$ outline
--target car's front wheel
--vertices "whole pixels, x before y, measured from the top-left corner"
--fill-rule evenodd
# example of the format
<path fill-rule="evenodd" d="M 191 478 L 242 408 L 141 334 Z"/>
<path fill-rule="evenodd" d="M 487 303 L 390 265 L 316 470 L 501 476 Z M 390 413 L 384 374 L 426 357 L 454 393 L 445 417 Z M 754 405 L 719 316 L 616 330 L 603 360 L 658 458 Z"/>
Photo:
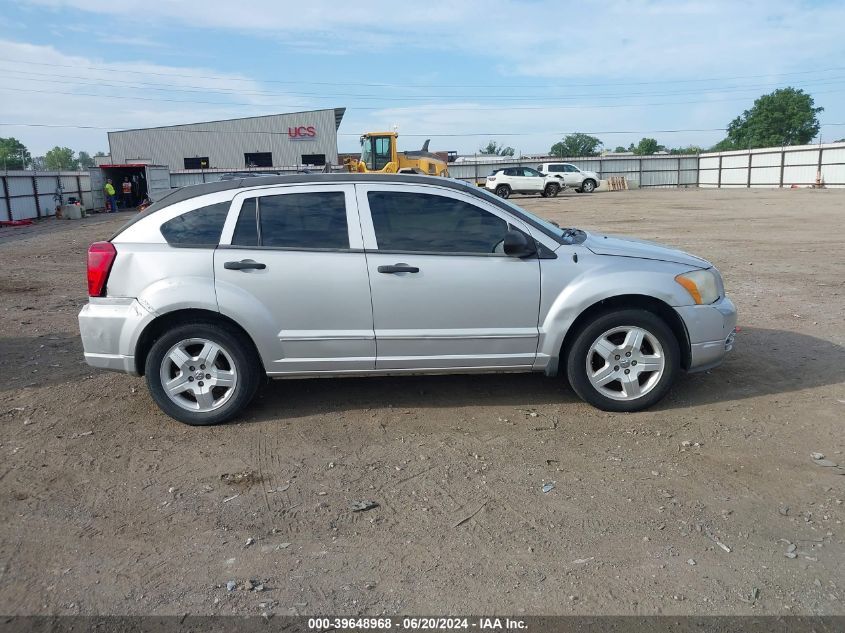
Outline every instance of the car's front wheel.
<path fill-rule="evenodd" d="M 260 367 L 250 344 L 242 334 L 213 323 L 184 324 L 169 330 L 154 343 L 146 359 L 145 371 L 148 387 L 153 398 L 161 409 L 170 416 L 189 425 L 210 425 L 225 422 L 233 417 L 250 402 L 258 386 L 260 378 Z"/>
<path fill-rule="evenodd" d="M 594 180 L 590 179 L 584 180 L 580 189 L 580 192 L 587 193 L 592 193 L 596 188 L 597 184 Z"/>
<path fill-rule="evenodd" d="M 510 187 L 506 185 L 498 185 L 495 190 L 496 195 L 500 197 L 506 199 L 510 197 L 511 191 Z"/>
<path fill-rule="evenodd" d="M 607 313 L 586 323 L 576 334 L 566 356 L 566 371 L 571 386 L 581 398 L 605 411 L 630 412 L 644 409 L 663 399 L 679 373 L 680 357 L 678 342 L 670 329 L 660 317 L 646 310 L 629 309 Z"/>
<path fill-rule="evenodd" d="M 559 193 L 560 187 L 557 183 L 550 183 L 545 186 L 543 193 L 543 197 L 554 197 Z"/>

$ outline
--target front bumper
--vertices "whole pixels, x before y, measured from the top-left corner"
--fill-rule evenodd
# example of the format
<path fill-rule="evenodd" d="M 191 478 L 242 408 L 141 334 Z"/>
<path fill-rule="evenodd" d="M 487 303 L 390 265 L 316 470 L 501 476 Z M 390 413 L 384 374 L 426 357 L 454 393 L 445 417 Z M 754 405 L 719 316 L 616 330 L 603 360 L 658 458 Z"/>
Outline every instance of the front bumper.
<path fill-rule="evenodd" d="M 79 326 L 84 350 L 84 358 L 89 365 L 99 368 L 130 373 L 138 375 L 134 355 L 138 338 L 145 327 L 156 316 L 134 299 L 91 298 L 78 315 Z"/>
<path fill-rule="evenodd" d="M 733 348 L 737 318 L 736 308 L 730 299 L 724 297 L 713 304 L 676 307 L 676 311 L 684 322 L 690 340 L 690 372 L 702 371 L 718 365 L 722 362 L 726 354 Z"/>

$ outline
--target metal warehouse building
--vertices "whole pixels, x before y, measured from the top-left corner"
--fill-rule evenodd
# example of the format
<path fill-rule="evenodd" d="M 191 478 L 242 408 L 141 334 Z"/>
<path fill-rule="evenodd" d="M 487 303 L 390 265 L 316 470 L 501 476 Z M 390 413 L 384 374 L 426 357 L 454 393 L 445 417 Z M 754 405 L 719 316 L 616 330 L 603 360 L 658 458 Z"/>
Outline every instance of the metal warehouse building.
<path fill-rule="evenodd" d="M 172 170 L 221 168 L 234 170 L 252 167 L 272 167 L 287 168 L 303 166 L 320 166 L 337 163 L 337 130 L 345 112 L 345 108 L 328 109 L 161 127 L 108 132 L 111 160 L 112 164 L 131 164 L 142 163 L 166 166 Z"/>

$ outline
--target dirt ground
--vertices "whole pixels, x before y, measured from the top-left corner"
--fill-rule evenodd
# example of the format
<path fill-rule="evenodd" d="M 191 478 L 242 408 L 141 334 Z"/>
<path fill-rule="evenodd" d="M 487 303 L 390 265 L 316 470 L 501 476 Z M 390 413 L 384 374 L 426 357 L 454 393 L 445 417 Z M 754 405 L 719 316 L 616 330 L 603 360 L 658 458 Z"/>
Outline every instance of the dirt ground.
<path fill-rule="evenodd" d="M 211 428 L 189 428 L 159 413 L 140 378 L 92 370 L 82 360 L 76 317 L 86 295 L 84 260 L 88 242 L 108 237 L 128 216 L 45 222 L 36 227 L 0 230 L 0 614 L 457 614 L 845 614 L 845 468 L 819 466 L 809 455 L 815 450 L 845 467 L 845 190 L 646 190 L 540 199 L 515 197 L 514 201 L 561 224 L 657 240 L 705 256 L 720 268 L 741 316 L 736 348 L 722 368 L 683 378 L 659 407 L 637 414 L 607 414 L 581 403 L 561 380 L 532 375 L 373 378 L 272 382 L 238 423 Z M 350 503 L 377 502 L 375 509 L 352 513 Z"/>

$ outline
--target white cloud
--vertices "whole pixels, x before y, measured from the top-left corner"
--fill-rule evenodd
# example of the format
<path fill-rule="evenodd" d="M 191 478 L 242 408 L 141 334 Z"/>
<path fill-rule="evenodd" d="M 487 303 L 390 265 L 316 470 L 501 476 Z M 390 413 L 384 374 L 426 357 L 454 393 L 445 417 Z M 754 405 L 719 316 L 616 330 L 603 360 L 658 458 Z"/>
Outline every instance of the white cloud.
<path fill-rule="evenodd" d="M 44 123 L 52 125 L 91 126 L 114 129 L 167 125 L 272 113 L 280 109 L 267 103 L 287 102 L 307 107 L 310 101 L 301 97 L 265 97 L 249 94 L 263 90 L 260 84 L 243 75 L 221 73 L 215 69 L 159 65 L 142 61 L 114 63 L 101 59 L 67 55 L 52 47 L 0 40 L 0 59 L 12 61 L 0 63 L 0 123 Z M 14 136 L 22 140 L 34 155 L 40 155 L 57 144 L 91 152 L 108 149 L 106 130 L 88 130 L 68 128 L 39 128 L 2 126 L 0 136 Z M 222 105 L 180 103 L 175 101 L 214 101 Z M 174 93 L 167 90 L 192 86 L 190 93 Z M 15 64 L 15 60 L 29 61 L 38 60 L 39 66 Z M 100 93 L 118 95 L 119 100 L 95 95 Z M 145 89 L 132 88 L 143 83 L 152 84 Z"/>
<path fill-rule="evenodd" d="M 150 25 L 162 24 L 256 34 L 276 38 L 291 46 L 330 51 L 347 50 L 361 56 L 362 62 L 387 50 L 401 51 L 411 49 L 461 53 L 487 60 L 505 75 L 573 79 L 578 78 L 712 76 L 773 72 L 841 58 L 845 6 L 841 3 L 776 2 L 768 0 L 752 0 L 739 4 L 732 0 L 582 0 L 578 2 L 538 1 L 435 0 L 424 4 L 381 0 L 363 3 L 312 0 L 308 3 L 250 0 L 248 7 L 225 0 L 169 0 L 143 4 L 105 0 L 28 0 L 32 4 L 54 8 L 65 7 L 110 16 L 131 16 Z"/>

